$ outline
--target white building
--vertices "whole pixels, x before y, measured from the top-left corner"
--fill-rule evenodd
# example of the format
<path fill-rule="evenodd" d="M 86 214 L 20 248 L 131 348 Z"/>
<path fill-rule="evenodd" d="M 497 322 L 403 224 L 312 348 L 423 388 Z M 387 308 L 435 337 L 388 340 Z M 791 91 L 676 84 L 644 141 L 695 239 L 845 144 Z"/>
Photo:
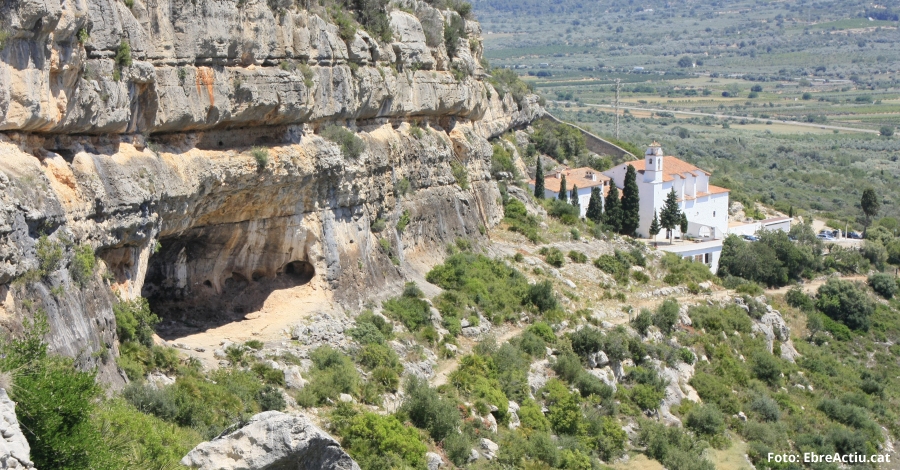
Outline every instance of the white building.
<path fill-rule="evenodd" d="M 728 233 L 738 235 L 755 235 L 761 230 L 780 230 L 785 232 L 789 232 L 793 223 L 793 219 L 789 217 L 776 217 L 759 221 L 745 222 L 740 222 L 734 221 L 730 223 Z"/>
<path fill-rule="evenodd" d="M 566 190 L 567 198 L 570 194 L 574 184 L 577 188 L 578 200 L 580 207 L 580 217 L 585 218 L 588 207 L 592 188 L 600 186 L 601 196 L 605 197 L 609 190 L 610 178 L 599 172 L 589 167 L 583 167 L 581 168 L 571 169 L 567 168 L 551 172 L 545 176 L 545 199 L 557 199 L 560 191 L 562 182 L 562 176 L 565 175 L 566 181 Z M 529 187 L 533 192 L 535 184 L 535 180 L 529 180 Z"/>
<path fill-rule="evenodd" d="M 640 223 L 636 233 L 641 237 L 649 238 L 649 230 L 654 214 L 659 214 L 664 207 L 666 198 L 670 191 L 674 189 L 678 199 L 680 210 L 687 215 L 688 223 L 688 232 L 681 235 L 679 227 L 674 228 L 675 235 L 682 238 L 686 235 L 703 240 L 723 239 L 728 232 L 728 224 L 729 190 L 709 184 L 710 173 L 673 156 L 665 156 L 660 145 L 654 142 L 647 150 L 643 159 L 624 163 L 604 172 L 620 190 L 623 188 L 625 175 L 629 164 L 636 169 L 640 200 Z M 666 240 L 666 234 L 664 229 L 655 239 L 661 241 Z"/>

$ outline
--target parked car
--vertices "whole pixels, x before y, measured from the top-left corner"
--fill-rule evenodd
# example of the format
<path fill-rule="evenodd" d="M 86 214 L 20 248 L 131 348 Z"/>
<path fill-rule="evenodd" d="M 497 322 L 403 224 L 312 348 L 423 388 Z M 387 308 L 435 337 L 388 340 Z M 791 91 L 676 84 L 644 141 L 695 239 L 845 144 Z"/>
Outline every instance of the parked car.
<path fill-rule="evenodd" d="M 759 240 L 759 238 L 753 235 L 742 235 L 742 238 L 745 240 L 749 241 L 754 242 Z"/>
<path fill-rule="evenodd" d="M 831 233 L 827 232 L 822 232 L 824 233 L 819 233 L 816 238 L 826 241 L 834 241 L 835 239 Z"/>
<path fill-rule="evenodd" d="M 862 234 L 861 234 L 855 231 L 852 231 L 847 234 L 848 238 L 855 239 L 863 239 Z"/>

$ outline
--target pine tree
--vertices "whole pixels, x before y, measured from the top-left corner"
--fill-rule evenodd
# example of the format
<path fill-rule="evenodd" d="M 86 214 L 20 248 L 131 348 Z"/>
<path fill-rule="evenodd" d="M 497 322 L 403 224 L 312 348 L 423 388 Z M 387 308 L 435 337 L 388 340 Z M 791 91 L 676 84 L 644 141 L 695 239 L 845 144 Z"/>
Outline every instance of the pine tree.
<path fill-rule="evenodd" d="M 652 220 L 651 224 L 649 228 L 649 233 L 650 237 L 654 239 L 661 232 L 661 228 L 658 217 L 656 212 L 654 212 L 654 216 Z"/>
<path fill-rule="evenodd" d="M 660 214 L 660 225 L 668 231 L 672 231 L 681 221 L 681 212 L 678 205 L 677 196 L 673 188 L 667 195 L 664 205 Z"/>
<path fill-rule="evenodd" d="M 567 186 L 565 173 L 561 176 L 560 189 L 558 195 L 558 199 L 566 203 L 568 199 L 568 194 L 566 186 Z"/>
<path fill-rule="evenodd" d="M 590 220 L 596 223 L 602 223 L 603 215 L 603 206 L 601 193 L 599 187 L 592 188 L 588 208 L 585 216 Z"/>
<path fill-rule="evenodd" d="M 544 173 L 542 167 L 540 156 L 538 156 L 536 166 L 535 183 L 534 196 L 538 199 L 544 199 L 545 193 L 545 186 Z"/>
<path fill-rule="evenodd" d="M 640 203 L 639 190 L 636 180 L 636 170 L 632 165 L 628 165 L 626 172 L 623 189 L 623 195 L 621 203 L 621 222 L 620 233 L 627 235 L 634 235 L 640 223 Z"/>
<path fill-rule="evenodd" d="M 573 186 L 569 196 L 570 204 L 576 207 L 580 207 L 580 203 L 578 195 L 578 190 L 577 185 L 573 184 Z"/>
<path fill-rule="evenodd" d="M 603 222 L 611 230 L 617 232 L 620 230 L 621 224 L 621 209 L 618 189 L 615 184 L 611 184 L 610 189 L 605 199 L 603 217 Z"/>

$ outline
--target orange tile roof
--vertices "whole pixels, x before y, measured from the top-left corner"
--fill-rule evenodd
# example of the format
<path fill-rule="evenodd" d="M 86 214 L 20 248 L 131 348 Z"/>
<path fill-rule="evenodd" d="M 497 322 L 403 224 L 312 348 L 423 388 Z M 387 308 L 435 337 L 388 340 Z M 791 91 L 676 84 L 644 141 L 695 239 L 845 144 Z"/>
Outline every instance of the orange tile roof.
<path fill-rule="evenodd" d="M 603 184 L 611 179 L 600 172 L 589 167 L 582 167 L 580 168 L 562 170 L 558 173 L 565 174 L 567 186 L 566 189 L 570 192 L 574 184 L 580 189 L 598 186 L 603 186 L 603 195 L 605 196 L 608 191 L 608 184 Z M 561 178 L 556 177 L 557 172 L 550 172 L 545 177 L 545 189 L 559 194 L 561 182 Z M 588 179 L 587 174 L 591 173 L 595 176 L 596 180 Z M 528 182 L 533 186 L 535 182 L 533 179 Z"/>
<path fill-rule="evenodd" d="M 709 189 L 709 194 L 717 194 L 730 192 L 730 189 L 725 188 L 712 185 L 708 185 Z"/>
<path fill-rule="evenodd" d="M 685 174 L 689 173 L 695 176 L 699 176 L 698 171 L 710 176 L 710 173 L 682 160 L 672 156 L 664 156 L 663 167 L 663 181 L 673 181 L 675 176 L 685 179 Z M 632 165 L 637 171 L 642 173 L 645 169 L 645 160 L 635 160 L 626 163 L 623 165 Z"/>

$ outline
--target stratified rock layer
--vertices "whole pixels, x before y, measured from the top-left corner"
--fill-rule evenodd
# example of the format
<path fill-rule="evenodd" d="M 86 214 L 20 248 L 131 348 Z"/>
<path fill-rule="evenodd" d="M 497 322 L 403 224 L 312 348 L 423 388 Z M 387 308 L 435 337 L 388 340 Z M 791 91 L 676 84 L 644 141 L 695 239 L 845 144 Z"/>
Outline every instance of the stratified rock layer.
<path fill-rule="evenodd" d="M 411 0 L 389 13 L 390 39 L 376 41 L 361 28 L 345 39 L 323 11 L 309 11 L 278 2 L 215 0 L 147 2 L 136 0 L 131 8 L 111 0 L 60 3 L 42 0 L 11 3 L 6 29 L 11 35 L 0 55 L 0 325 L 18 331 L 23 317 L 46 312 L 51 332 L 47 338 L 51 351 L 73 356 L 82 367 L 98 367 L 104 381 L 121 382 L 113 358 L 118 354 L 112 305 L 118 300 L 147 296 L 157 314 L 186 323 L 212 316 L 236 319 L 257 309 L 272 290 L 308 283 L 325 288 L 331 298 L 351 309 L 405 281 L 413 259 L 419 268 L 438 261 L 431 256 L 459 237 L 477 238 L 502 218 L 498 186 L 489 177 L 492 149 L 486 139 L 533 120 L 542 111 L 532 95 L 516 101 L 482 79 L 480 25 L 465 19 L 455 58 L 448 57 L 441 28 L 458 14 Z M 334 124 L 350 129 L 366 146 L 357 157 L 321 135 Z M 98 266 L 88 278 L 76 276 L 75 252 L 80 246 L 97 254 Z M 61 249 L 58 262 L 47 256 L 46 247 Z M 121 59 L 124 43 L 130 46 L 132 64 Z"/>

